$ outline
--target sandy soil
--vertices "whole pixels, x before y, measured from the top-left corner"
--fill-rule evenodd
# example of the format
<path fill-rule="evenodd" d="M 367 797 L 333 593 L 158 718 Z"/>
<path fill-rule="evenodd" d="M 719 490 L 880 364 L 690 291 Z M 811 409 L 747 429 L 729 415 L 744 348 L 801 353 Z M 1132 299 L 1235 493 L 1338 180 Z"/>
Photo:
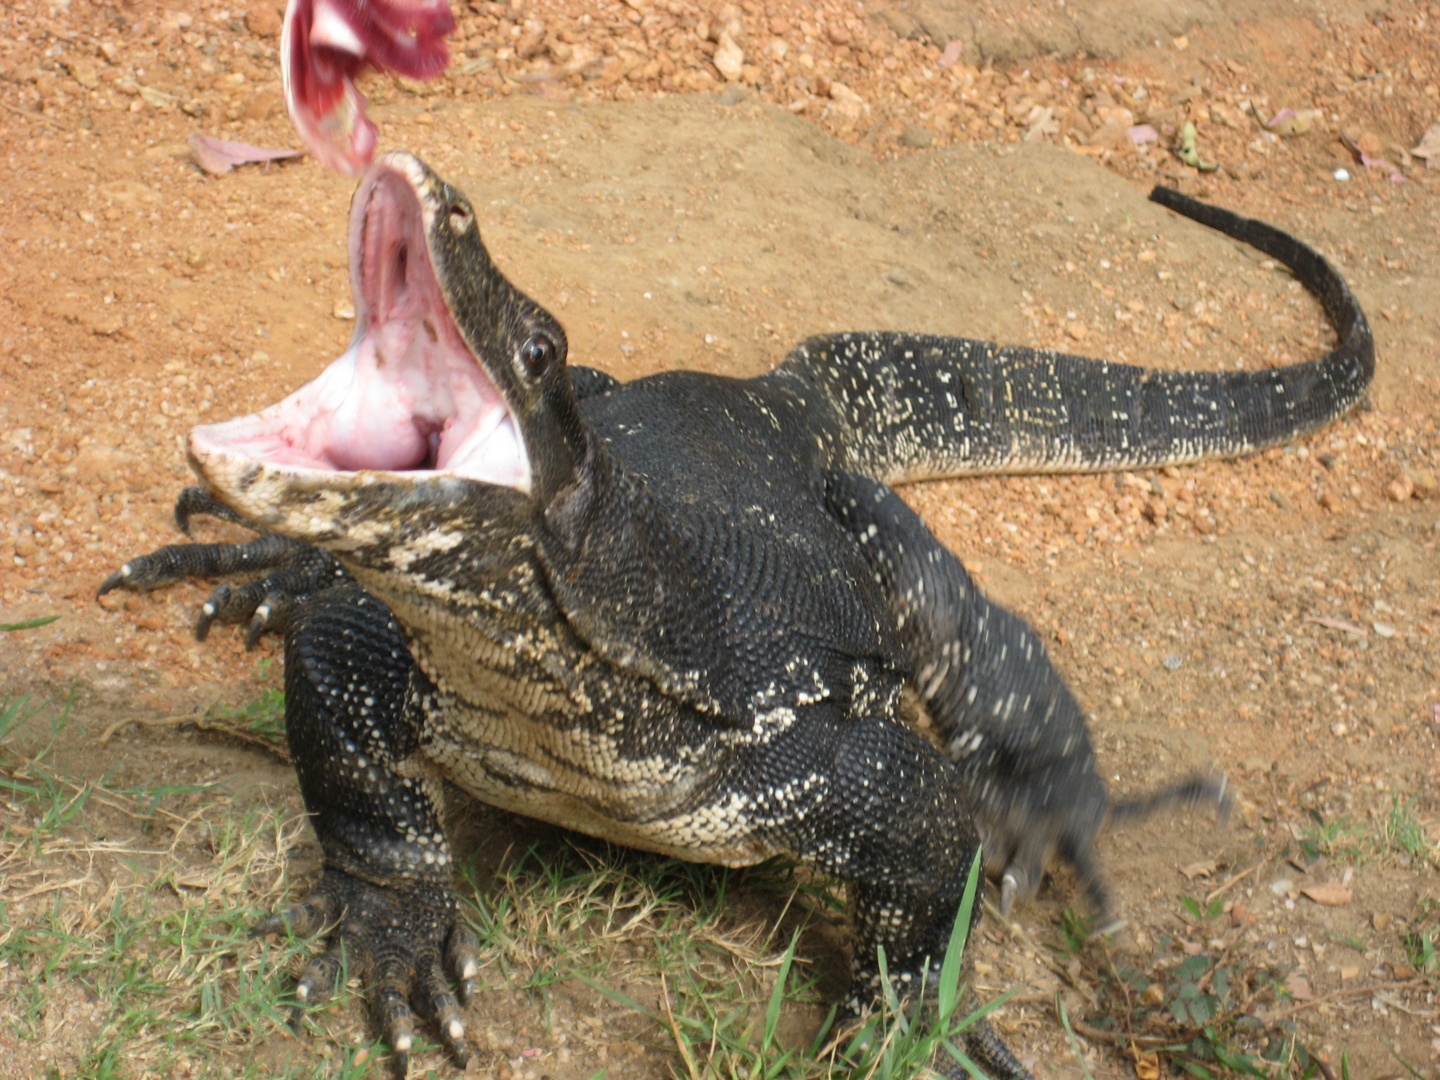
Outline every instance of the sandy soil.
<path fill-rule="evenodd" d="M 383 144 L 413 149 L 474 198 L 489 247 L 510 276 L 565 321 L 574 359 L 628 378 L 671 367 L 756 374 L 809 332 L 882 327 L 1032 343 L 1165 367 L 1266 366 L 1310 357 L 1333 340 L 1317 305 L 1267 260 L 1147 204 L 1148 185 L 1160 181 L 1275 223 L 1319 247 L 1343 269 L 1375 326 L 1380 371 L 1368 406 L 1312 439 L 1250 460 L 1131 475 L 994 479 L 916 485 L 905 494 L 992 593 L 1034 622 L 1089 710 L 1105 769 L 1124 793 L 1212 764 L 1236 780 L 1241 805 L 1228 830 L 1183 813 L 1106 836 L 1101 852 L 1132 928 L 1115 947 L 1131 960 L 1223 947 L 1291 980 L 1293 1018 L 1308 1046 L 1368 1077 L 1400 1071 L 1386 1044 L 1425 1075 L 1440 1076 L 1440 1008 L 1404 944 L 1436 926 L 1439 825 L 1440 439 L 1440 175 L 1408 152 L 1440 117 L 1440 5 L 1409 2 L 1020 3 L 714 4 L 535 2 L 461 5 L 457 63 L 439 84 L 371 83 Z M 199 646 L 189 631 L 207 585 L 94 601 L 97 583 L 128 556 L 170 540 L 187 427 L 263 406 L 342 350 L 351 326 L 343 243 L 349 184 L 305 160 L 211 177 L 196 168 L 186 138 L 197 130 L 268 146 L 292 143 L 279 95 L 275 6 L 17 0 L 0 15 L 0 624 L 58 613 L 44 629 L 0 635 L 0 691 L 79 690 L 66 758 L 74 768 L 153 776 L 158 761 L 285 788 L 284 773 L 257 753 L 181 729 L 132 727 L 102 747 L 97 736 L 119 718 L 154 719 L 253 698 L 274 642 L 251 654 L 229 628 Z M 983 987 L 1028 986 L 1000 1022 L 1045 1075 L 1076 1073 L 1050 1004 L 1062 987 L 1082 1012 L 1093 976 L 1042 948 L 1075 898 L 1062 876 L 1008 930 L 993 927 L 978 945 Z M 1418 859 L 1385 837 L 1395 807 L 1408 807 L 1430 848 Z M 1228 915 L 1201 927 L 1186 920 L 1179 899 L 1217 895 Z M 1281 109 L 1316 110 L 1305 133 L 1279 136 L 1262 125 Z M 1170 147 L 1188 119 L 1210 173 L 1183 164 Z M 1345 903 L 1318 905 L 1302 889 L 1343 882 Z M 1116 1076 L 1133 1065 L 1103 1045 L 1091 1065 Z M 1319 830 L 1341 826 L 1354 843 L 1314 845 Z M 1151 124 L 1159 143 L 1136 148 L 1130 127 Z M 1386 163 L 1364 167 L 1340 132 Z"/>

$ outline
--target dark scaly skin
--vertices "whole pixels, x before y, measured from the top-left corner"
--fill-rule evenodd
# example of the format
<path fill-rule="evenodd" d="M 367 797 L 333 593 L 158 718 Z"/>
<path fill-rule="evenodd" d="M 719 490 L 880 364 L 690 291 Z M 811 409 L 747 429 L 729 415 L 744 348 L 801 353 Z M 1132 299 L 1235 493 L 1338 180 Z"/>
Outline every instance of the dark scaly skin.
<path fill-rule="evenodd" d="M 1080 706 L 1053 667 L 1038 636 L 1022 619 L 985 598 L 963 567 L 890 487 L 849 473 L 831 473 L 827 482 L 827 504 L 863 550 L 887 599 L 901 641 L 916 666 L 912 685 L 931 715 L 946 752 L 964 774 L 969 805 L 983 839 L 988 873 L 1000 882 L 1000 910 L 1007 918 L 1015 901 L 1029 899 L 1039 887 L 1046 864 L 1057 853 L 1073 867 L 1096 912 L 1096 929 L 1112 930 L 1119 927 L 1091 849 L 1101 827 L 1109 817 L 1135 818 L 1169 804 L 1208 802 L 1229 813 L 1225 783 L 1197 775 L 1142 797 L 1112 804 L 1101 777 Z"/>
<path fill-rule="evenodd" d="M 511 412 L 528 456 L 523 488 L 423 472 L 307 473 L 237 450 L 218 426 L 196 431 L 191 456 L 212 494 L 248 523 L 330 550 L 358 583 L 318 592 L 293 613 L 287 633 L 287 714 L 300 782 L 327 860 L 318 890 L 274 925 L 309 930 L 345 912 L 333 937 L 367 972 L 376 1021 L 398 1049 L 408 1048 L 412 1008 L 439 1025 L 458 1059 L 464 1052 L 446 976 L 465 982 L 470 943 L 444 898 L 450 851 L 437 826 L 440 777 L 498 805 L 638 846 L 736 866 L 786 852 L 853 885 L 857 941 L 849 1009 L 862 1009 L 877 991 L 876 946 L 902 987 L 918 987 L 943 951 L 978 843 L 970 807 L 993 837 L 1020 894 L 1034 888 L 1051 845 L 1077 866 L 1102 911 L 1105 906 L 1089 845 L 1106 812 L 1138 812 L 1142 803 L 1109 805 L 1077 709 L 1024 623 L 980 597 L 955 560 L 887 501 L 886 481 L 974 472 L 1123 468 L 1242 453 L 1303 433 L 1344 412 L 1365 392 L 1374 363 L 1365 317 L 1328 263 L 1283 233 L 1167 193 L 1153 197 L 1286 261 L 1323 300 L 1342 340 L 1325 358 L 1272 372 L 1166 373 L 981 342 L 881 332 L 809 339 L 770 375 L 748 381 L 677 371 L 627 384 L 566 366 L 561 326 L 501 276 L 480 242 L 469 203 L 413 159 L 392 155 L 356 195 L 362 236 L 413 238 L 423 208 L 423 252 L 373 270 L 406 290 L 433 272 L 446 312 Z M 898 697 L 907 683 L 939 712 L 948 757 L 899 722 Z M 970 1047 L 998 1079 L 1026 1075 L 989 1028 L 976 1029 Z M 213 551 L 189 562 L 175 555 L 120 582 L 132 586 L 225 559 Z M 334 951 L 301 980 L 306 997 L 323 993 L 338 966 Z M 1074 796 L 1070 826 L 1052 792 Z M 949 596 L 911 595 L 922 580 Z"/>

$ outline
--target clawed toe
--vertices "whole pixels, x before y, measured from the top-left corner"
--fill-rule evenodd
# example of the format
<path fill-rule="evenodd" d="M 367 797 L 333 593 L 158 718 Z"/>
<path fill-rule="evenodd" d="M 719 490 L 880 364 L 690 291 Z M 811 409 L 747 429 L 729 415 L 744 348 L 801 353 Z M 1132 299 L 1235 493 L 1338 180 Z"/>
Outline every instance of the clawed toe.
<path fill-rule="evenodd" d="M 479 970 L 479 943 L 477 935 L 467 925 L 460 923 L 452 930 L 446 952 L 446 965 L 451 977 L 459 987 L 459 1000 L 462 1005 L 468 1005 L 474 994 L 476 978 Z"/>
<path fill-rule="evenodd" d="M 345 965 L 342 946 L 334 945 L 326 953 L 309 964 L 296 985 L 295 996 L 302 1005 L 313 1005 L 328 1000 L 332 995 Z"/>
<path fill-rule="evenodd" d="M 335 923 L 339 912 L 334 896 L 330 891 L 318 887 L 304 899 L 266 917 L 252 927 L 248 934 L 253 938 L 273 933 L 307 937 L 320 932 Z"/>

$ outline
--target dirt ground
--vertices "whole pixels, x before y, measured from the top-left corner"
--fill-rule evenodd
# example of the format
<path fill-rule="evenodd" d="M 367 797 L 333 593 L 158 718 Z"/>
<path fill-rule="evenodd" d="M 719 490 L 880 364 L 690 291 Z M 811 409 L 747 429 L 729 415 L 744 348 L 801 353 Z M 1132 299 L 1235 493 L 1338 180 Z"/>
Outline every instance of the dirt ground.
<path fill-rule="evenodd" d="M 1440 118 L 1440 5 L 1398 0 L 1024 0 L 837 3 L 529 0 L 508 5 L 454 2 L 461 25 L 450 74 L 431 86 L 377 78 L 367 86 L 384 145 L 411 148 L 473 197 L 488 245 L 508 275 L 565 322 L 573 359 L 629 378 L 676 366 L 754 375 L 811 332 L 885 327 L 995 339 L 1168 367 L 1276 366 L 1313 356 L 1334 340 L 1316 303 L 1267 259 L 1148 204 L 1148 186 L 1159 181 L 1277 224 L 1318 247 L 1343 270 L 1374 325 L 1380 367 L 1368 405 L 1317 436 L 1246 461 L 1107 476 L 991 478 L 915 485 L 905 495 L 992 594 L 1033 621 L 1087 708 L 1107 776 L 1126 794 L 1200 767 L 1228 773 L 1240 802 L 1226 829 L 1199 813 L 1168 815 L 1105 836 L 1100 852 L 1130 927 L 1112 946 L 1117 963 L 1168 970 L 1183 956 L 1237 956 L 1283 985 L 1259 1010 L 1339 1071 L 1342 1052 L 1354 1077 L 1440 1076 L 1440 1006 L 1422 946 L 1440 909 L 1440 437 L 1440 160 L 1409 153 Z M 59 614 L 44 628 L 0 635 L 0 693 L 77 693 L 60 760 L 83 773 L 185 780 L 202 774 L 299 803 L 282 767 L 263 752 L 160 721 L 261 694 L 275 642 L 249 654 L 230 627 L 197 644 L 190 629 L 208 584 L 95 601 L 96 585 L 128 556 L 170 541 L 187 428 L 268 405 L 340 353 L 351 329 L 343 233 L 351 184 L 303 160 L 211 177 L 197 169 L 186 139 L 198 131 L 272 147 L 293 144 L 279 92 L 275 4 L 14 0 L 0 17 L 0 624 Z M 981 989 L 1026 988 L 998 1014 L 1001 1027 L 1043 1076 L 1080 1074 L 1053 1008 L 1057 990 L 1096 1029 L 1101 962 L 1054 948 L 1066 908 L 1084 906 L 1059 874 L 1008 930 L 992 922 L 976 946 Z M 1101 1032 L 1080 1045 L 1096 1075 L 1148 1075 L 1143 1052 L 1126 1056 Z M 1186 123 L 1194 123 L 1201 171 L 1174 152 Z M 544 1075 L 589 1077 L 598 1066 L 579 1060 Z"/>

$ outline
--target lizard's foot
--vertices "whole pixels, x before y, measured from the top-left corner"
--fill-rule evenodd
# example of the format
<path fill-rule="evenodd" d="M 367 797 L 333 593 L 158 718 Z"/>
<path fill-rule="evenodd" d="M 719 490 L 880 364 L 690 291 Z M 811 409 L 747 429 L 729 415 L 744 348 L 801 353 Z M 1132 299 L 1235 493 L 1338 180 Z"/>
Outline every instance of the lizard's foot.
<path fill-rule="evenodd" d="M 1033 1076 L 1009 1048 L 984 1016 L 966 1026 L 956 1039 L 972 1062 L 993 1080 L 1033 1080 Z M 972 1074 L 942 1045 L 938 1045 L 927 1067 L 936 1075 L 947 1080 L 972 1080 Z M 917 1011 L 917 1020 L 937 1022 L 936 1000 L 930 994 L 939 976 L 939 966 L 927 972 L 923 983 L 927 990 L 927 998 L 917 1005 L 913 999 L 902 998 L 901 1008 Z M 855 1008 L 867 993 L 872 993 L 875 985 L 870 979 L 852 986 L 852 992 L 842 1005 L 839 1014 L 842 1021 L 859 1018 L 867 1010 Z M 979 1007 L 973 991 L 966 990 L 954 1016 L 962 1018 L 974 1012 Z M 922 985 L 918 979 L 907 980 L 907 985 Z"/>
<path fill-rule="evenodd" d="M 462 1067 L 469 1057 L 459 1008 L 471 999 L 478 970 L 478 939 L 460 915 L 458 904 L 443 884 L 425 882 L 390 886 L 377 885 L 328 866 L 318 886 L 303 900 L 261 921 L 252 931 L 252 937 L 274 932 L 307 935 L 324 932 L 329 936 L 329 949 L 307 966 L 296 987 L 296 997 L 303 1006 L 328 999 L 347 958 L 357 966 L 368 995 L 373 1021 L 394 1050 L 394 1075 L 404 1078 L 408 1070 L 408 1053 L 413 1043 L 414 1009 L 436 1029 L 442 1044 Z M 452 982 L 459 987 L 458 1000 L 451 988 Z"/>
<path fill-rule="evenodd" d="M 130 560 L 100 584 L 97 597 L 116 589 L 148 590 L 192 577 L 211 577 L 269 571 L 262 577 L 239 586 L 218 585 L 204 604 L 196 623 L 196 639 L 204 641 L 213 623 L 248 622 L 246 648 L 253 648 L 266 631 L 283 632 L 296 605 L 313 593 L 351 579 L 331 554 L 306 543 L 267 533 L 245 543 L 174 544 Z M 200 513 L 245 525 L 244 520 L 194 486 L 183 489 L 175 508 L 176 525 L 188 535 L 191 517 Z"/>

